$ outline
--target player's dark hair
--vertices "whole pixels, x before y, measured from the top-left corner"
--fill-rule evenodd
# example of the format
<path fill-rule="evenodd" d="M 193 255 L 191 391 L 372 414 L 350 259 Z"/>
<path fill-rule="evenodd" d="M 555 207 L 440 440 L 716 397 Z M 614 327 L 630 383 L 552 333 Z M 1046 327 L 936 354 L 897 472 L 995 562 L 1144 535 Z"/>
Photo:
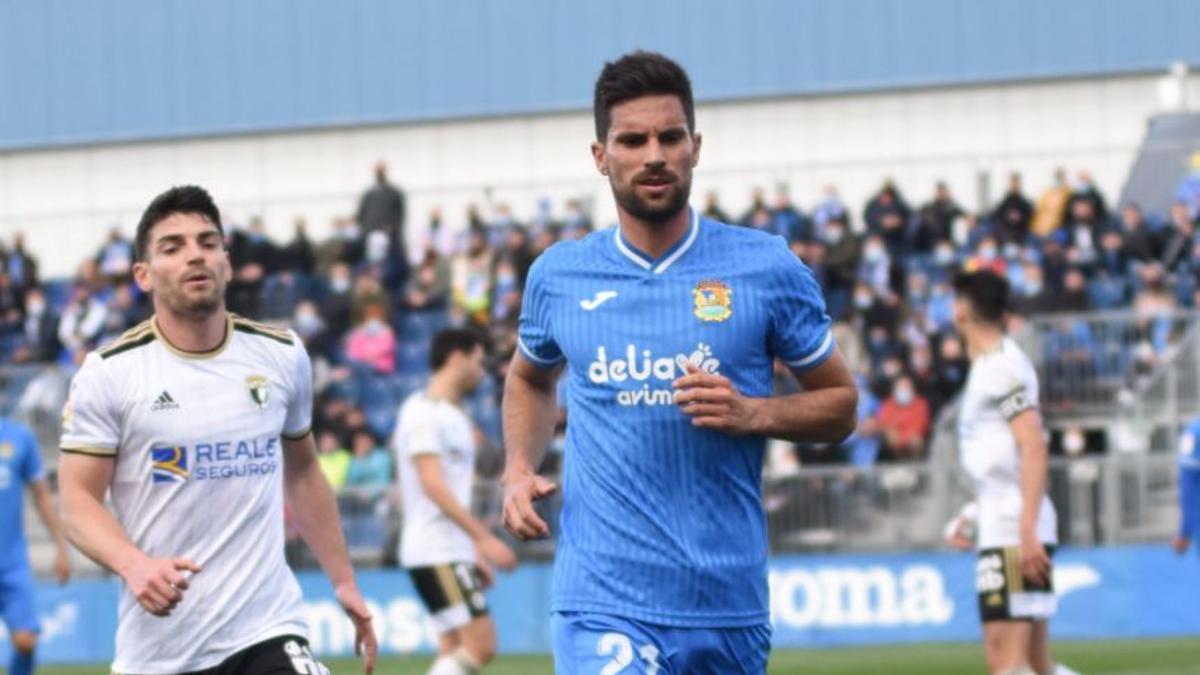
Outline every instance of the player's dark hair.
<path fill-rule="evenodd" d="M 1009 308 L 1010 287 L 1006 279 L 989 270 L 977 270 L 979 271 L 959 273 L 954 280 L 954 289 L 957 297 L 966 300 L 971 307 L 974 314 L 982 321 L 998 326 L 1003 324 L 1004 314 Z"/>
<path fill-rule="evenodd" d="M 177 213 L 187 213 L 201 216 L 216 226 L 223 237 L 224 233 L 219 212 L 211 196 L 204 188 L 194 185 L 174 186 L 155 197 L 144 212 L 138 224 L 134 243 L 136 260 L 145 261 L 150 230 L 158 223 Z"/>
<path fill-rule="evenodd" d="M 439 331 L 433 338 L 430 351 L 430 367 L 435 372 L 441 368 L 449 359 L 452 354 L 459 352 L 468 355 L 478 346 L 485 345 L 482 336 L 476 331 L 465 328 L 450 328 Z"/>
<path fill-rule="evenodd" d="M 606 62 L 595 84 L 594 97 L 594 117 L 597 140 L 604 142 L 611 124 L 611 110 L 613 106 L 626 101 L 649 95 L 673 95 L 678 97 L 685 113 L 689 133 L 694 133 L 695 127 L 694 105 L 691 84 L 687 74 L 679 64 L 662 54 L 639 50 L 625 55 L 613 62 Z"/>

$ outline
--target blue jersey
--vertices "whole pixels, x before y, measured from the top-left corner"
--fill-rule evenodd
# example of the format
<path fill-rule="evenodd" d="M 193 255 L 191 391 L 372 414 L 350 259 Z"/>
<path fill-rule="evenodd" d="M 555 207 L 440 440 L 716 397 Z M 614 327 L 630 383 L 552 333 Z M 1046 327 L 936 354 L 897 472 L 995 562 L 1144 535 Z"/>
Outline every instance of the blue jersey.
<path fill-rule="evenodd" d="M 553 611 L 605 613 L 657 624 L 686 627 L 736 627 L 768 622 L 766 521 L 760 497 L 764 439 L 697 429 L 673 402 L 672 381 L 684 374 L 686 362 L 727 377 L 747 397 L 771 396 L 773 360 L 779 357 L 800 371 L 821 365 L 835 351 L 820 288 L 782 238 L 697 217 L 694 213 L 687 235 L 656 260 L 637 250 L 613 228 L 552 247 L 536 261 L 529 274 L 520 323 L 519 349 L 533 363 L 548 368 L 565 361 L 569 380 L 569 418 L 564 459 L 563 500 L 552 604 Z"/>
<path fill-rule="evenodd" d="M 27 484 L 43 477 L 43 469 L 35 438 L 32 432 L 22 424 L 6 419 L 0 419 L 0 571 L 28 566 L 26 542 L 23 529 L 23 507 L 24 489 Z"/>
<path fill-rule="evenodd" d="M 1196 418 L 1184 429 L 1180 441 L 1179 470 L 1179 496 L 1181 516 L 1179 535 L 1188 538 L 1197 538 L 1200 534 L 1200 481 L 1200 418 Z"/>

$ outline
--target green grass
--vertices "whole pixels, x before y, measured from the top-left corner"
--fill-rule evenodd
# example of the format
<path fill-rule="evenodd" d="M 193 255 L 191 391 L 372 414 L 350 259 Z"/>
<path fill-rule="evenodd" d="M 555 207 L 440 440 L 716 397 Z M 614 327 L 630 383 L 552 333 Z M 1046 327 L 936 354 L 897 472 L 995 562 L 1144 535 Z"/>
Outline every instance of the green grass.
<path fill-rule="evenodd" d="M 981 648 L 977 645 L 947 645 L 937 644 L 871 648 L 816 650 L 781 650 L 773 654 L 769 671 L 771 675 L 811 674 L 830 675 L 965 675 L 985 673 Z M 1059 660 L 1085 675 L 1186 675 L 1200 672 L 1200 637 L 1193 639 L 1085 642 L 1055 644 L 1055 655 Z M 504 656 L 484 671 L 488 675 L 535 675 L 552 673 L 551 658 L 538 656 Z M 376 672 L 380 675 L 422 675 L 430 662 L 428 658 L 389 658 L 382 662 Z M 38 675 L 90 675 L 108 670 L 97 666 L 78 667 L 44 667 L 38 670 Z M 346 675 L 362 671 L 353 661 L 333 661 L 328 664 L 335 674 Z"/>

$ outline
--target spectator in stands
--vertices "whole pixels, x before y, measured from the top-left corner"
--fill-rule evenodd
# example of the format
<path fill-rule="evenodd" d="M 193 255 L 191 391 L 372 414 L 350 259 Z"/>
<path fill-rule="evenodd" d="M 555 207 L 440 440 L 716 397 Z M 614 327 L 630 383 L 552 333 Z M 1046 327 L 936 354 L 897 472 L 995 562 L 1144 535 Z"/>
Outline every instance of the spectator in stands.
<path fill-rule="evenodd" d="M 104 327 L 98 340 L 98 344 L 105 344 L 118 338 L 127 330 L 149 316 L 150 310 L 143 304 L 139 303 L 131 283 L 121 283 L 114 288 L 106 307 Z"/>
<path fill-rule="evenodd" d="M 351 325 L 353 313 L 352 279 L 350 267 L 344 262 L 337 262 L 331 267 L 328 277 L 327 286 L 319 305 L 321 318 L 327 326 L 335 329 Z"/>
<path fill-rule="evenodd" d="M 781 183 L 777 186 L 774 206 L 770 211 L 771 223 L 768 229 L 772 233 L 783 237 L 788 241 L 807 241 L 811 238 L 804 216 L 792 202 L 787 185 Z"/>
<path fill-rule="evenodd" d="M 1158 264 L 1148 264 L 1139 269 L 1140 289 L 1133 300 L 1133 307 L 1136 313 L 1141 316 L 1152 316 L 1173 310 L 1176 305 L 1175 297 L 1170 291 L 1164 268 Z"/>
<path fill-rule="evenodd" d="M 827 239 L 824 229 L 828 223 L 836 220 L 842 223 L 846 229 L 850 229 L 849 212 L 840 198 L 836 186 L 829 184 L 822 189 L 822 196 L 814 208 L 812 213 L 813 231 L 812 236 L 817 239 Z"/>
<path fill-rule="evenodd" d="M 1092 175 L 1086 170 L 1080 170 L 1077 175 L 1068 204 L 1067 213 L 1071 213 L 1071 202 L 1082 200 L 1090 203 L 1092 212 L 1097 220 L 1103 223 L 1108 221 L 1108 210 L 1105 200 L 1095 184 Z"/>
<path fill-rule="evenodd" d="M 55 310 L 47 303 L 43 290 L 36 286 L 27 291 L 25 295 L 25 317 L 23 325 L 23 339 L 12 359 L 16 362 L 51 362 L 55 360 L 62 348 L 57 335 L 59 318 Z"/>
<path fill-rule="evenodd" d="M 909 366 L 908 373 L 917 394 L 928 402 L 931 418 L 936 418 L 938 413 L 947 401 L 943 396 L 938 375 L 933 362 L 933 353 L 928 341 L 912 345 L 909 356 Z"/>
<path fill-rule="evenodd" d="M 881 445 L 881 429 L 878 417 L 880 402 L 868 385 L 867 378 L 860 374 L 855 377 L 858 388 L 857 416 L 858 424 L 854 433 L 843 442 L 843 453 L 850 464 L 859 468 L 868 468 L 874 465 L 878 459 Z"/>
<path fill-rule="evenodd" d="M 426 246 L 424 256 L 412 272 L 405 290 L 403 305 L 406 309 L 420 311 L 445 309 L 448 303 L 450 292 L 450 264 L 430 241 Z"/>
<path fill-rule="evenodd" d="M 376 301 L 369 301 L 364 304 L 359 322 L 346 336 L 346 356 L 349 361 L 368 367 L 373 373 L 387 375 L 396 371 L 396 338 L 393 330 L 387 321 L 387 304 Z"/>
<path fill-rule="evenodd" d="M 230 310 L 235 313 L 254 318 L 261 317 L 262 292 L 266 277 L 275 270 L 277 251 L 275 246 L 266 235 L 265 226 L 261 218 L 255 216 L 246 230 L 236 226 L 231 229 L 228 247 L 233 276 L 227 288 L 227 299 Z"/>
<path fill-rule="evenodd" d="M 116 284 L 130 279 L 134 254 L 133 243 L 123 235 L 119 227 L 114 226 L 110 231 L 108 240 L 101 248 L 96 257 L 96 261 L 100 272 L 110 283 Z"/>
<path fill-rule="evenodd" d="M 347 468 L 344 487 L 366 490 L 370 496 L 377 496 L 382 493 L 391 485 L 393 478 L 393 469 L 391 453 L 370 430 L 364 428 L 355 431 L 352 437 L 351 451 L 352 455 Z"/>
<path fill-rule="evenodd" d="M 364 192 L 360 199 L 355 219 L 364 234 L 374 230 L 382 231 L 398 246 L 397 256 L 406 260 L 408 256 L 404 250 L 406 214 L 406 198 L 404 192 L 388 180 L 386 163 L 380 161 L 374 167 L 375 183 Z"/>
<path fill-rule="evenodd" d="M 1029 235 L 1031 222 L 1033 215 L 1033 206 L 1023 193 L 1021 173 L 1014 172 L 1009 175 L 1009 184 L 1008 189 L 1003 198 L 993 211 L 991 217 L 995 224 L 997 236 L 1002 243 L 1014 243 L 1023 244 Z"/>
<path fill-rule="evenodd" d="M 950 239 L 953 223 L 965 213 L 954 200 L 946 183 L 940 180 L 935 187 L 935 194 L 932 200 L 921 207 L 917 221 L 917 226 L 912 239 L 911 250 L 920 253 L 931 253 L 937 241 Z"/>
<path fill-rule="evenodd" d="M 23 233 L 18 232 L 14 236 L 11 250 L 0 243 L 0 266 L 8 272 L 13 283 L 16 287 L 25 290 L 38 285 L 38 268 L 36 260 L 27 252 Z"/>
<path fill-rule="evenodd" d="M 67 350 L 71 363 L 80 364 L 86 354 L 97 346 L 97 341 L 104 328 L 106 320 L 106 305 L 86 284 L 78 284 L 73 288 L 71 300 L 64 310 L 59 324 L 58 339 Z"/>
<path fill-rule="evenodd" d="M 385 312 L 391 307 L 389 295 L 380 282 L 379 277 L 365 273 L 355 277 L 352 295 L 352 316 L 355 323 L 361 322 L 367 310 L 372 307 L 383 308 Z"/>
<path fill-rule="evenodd" d="M 1041 266 L 1033 262 L 1025 262 L 1023 266 L 1021 282 L 1013 286 L 1014 296 L 1013 302 L 1015 311 L 1022 315 L 1029 316 L 1048 312 L 1054 309 L 1053 299 L 1044 282 L 1044 274 Z"/>
<path fill-rule="evenodd" d="M 908 226 L 911 210 L 892 181 L 888 179 L 877 194 L 868 202 L 864 211 L 864 220 L 868 232 L 882 237 L 888 251 L 893 257 L 904 255 L 908 249 Z"/>
<path fill-rule="evenodd" d="M 861 262 L 861 245 L 857 237 L 852 234 L 844 220 L 837 218 L 824 222 L 821 228 L 825 250 L 825 261 L 827 273 L 825 290 L 828 310 L 834 318 L 843 318 L 849 308 L 850 295 L 858 275 L 858 269 Z"/>
<path fill-rule="evenodd" d="M 886 457 L 893 460 L 915 460 L 924 458 L 925 446 L 931 423 L 929 403 L 916 392 L 911 377 L 902 374 L 893 384 L 891 394 L 880 407 L 878 419 L 883 441 L 883 450 Z"/>
<path fill-rule="evenodd" d="M 1090 265 L 1097 259 L 1099 240 L 1107 226 L 1103 217 L 1096 209 L 1096 202 L 1085 193 L 1073 196 L 1068 205 L 1068 215 L 1063 227 L 1063 233 L 1073 261 L 1079 264 Z"/>
<path fill-rule="evenodd" d="M 563 222 L 563 231 L 571 233 L 573 238 L 580 238 L 593 231 L 593 223 L 591 217 L 584 208 L 580 199 L 572 198 L 566 201 Z M 525 235 L 528 243 L 528 231 L 521 227 Z"/>
<path fill-rule="evenodd" d="M 945 401 L 951 400 L 958 392 L 965 382 L 968 371 L 968 361 L 959 338 L 953 334 L 945 334 L 938 344 L 936 359 L 938 374 L 938 384 L 941 399 Z"/>
<path fill-rule="evenodd" d="M 328 277 L 333 266 L 340 263 L 353 267 L 357 266 L 362 257 L 362 239 L 355 223 L 345 217 L 338 217 L 333 220 L 333 231 L 330 237 L 318 245 L 315 253 L 316 259 L 316 272 L 318 276 Z"/>
<path fill-rule="evenodd" d="M 1032 234 L 1043 238 L 1048 237 L 1061 227 L 1066 213 L 1068 199 L 1071 197 L 1071 190 L 1067 183 L 1066 170 L 1060 167 L 1054 172 L 1054 183 L 1039 198 L 1031 225 Z"/>
<path fill-rule="evenodd" d="M 1190 215 L 1186 206 L 1181 203 L 1177 203 L 1172 206 L 1171 213 L 1171 222 L 1164 234 L 1160 260 L 1167 271 L 1175 271 L 1181 266 L 1189 262 L 1193 254 L 1196 242 L 1195 224 Z"/>
<path fill-rule="evenodd" d="M 725 223 L 730 223 L 731 221 L 729 216 L 720 205 L 718 193 L 711 190 L 706 193 L 705 207 L 703 213 L 705 217 Z"/>
<path fill-rule="evenodd" d="M 1127 275 L 1130 265 L 1130 258 L 1125 244 L 1126 239 L 1118 229 L 1107 229 L 1101 233 L 1099 243 L 1099 250 L 1096 261 L 1096 271 L 1110 278 L 1123 278 Z"/>
<path fill-rule="evenodd" d="M 485 230 L 473 226 L 468 233 L 468 242 L 466 248 L 455 256 L 451 264 L 451 281 L 452 297 L 454 309 L 466 317 L 468 321 L 478 326 L 486 326 L 489 319 L 492 281 L 493 251 L 488 245 Z"/>
<path fill-rule="evenodd" d="M 330 431 L 323 431 L 318 434 L 318 454 L 317 458 L 322 472 L 334 490 L 338 491 L 345 487 L 348 472 L 351 460 L 351 453 L 344 448 L 336 435 Z"/>
<path fill-rule="evenodd" d="M 964 268 L 973 271 L 987 269 L 992 271 L 999 275 L 1003 276 L 1007 275 L 1008 262 L 1001 254 L 998 242 L 994 236 L 987 234 L 979 239 L 973 255 L 966 260 Z"/>
<path fill-rule="evenodd" d="M 313 245 L 307 234 L 307 224 L 305 219 L 301 217 L 296 219 L 294 223 L 294 231 L 292 240 L 278 251 L 278 267 L 280 271 L 292 272 L 305 275 L 309 275 L 313 273 L 315 265 L 316 255 Z"/>
<path fill-rule="evenodd" d="M 304 344 L 307 351 L 313 359 L 321 358 L 329 362 L 334 362 L 339 340 L 338 328 L 327 326 L 321 317 L 314 302 L 310 300 L 300 300 L 295 307 L 292 320 L 292 327 Z"/>
<path fill-rule="evenodd" d="M 754 227 L 753 222 L 758 212 L 765 212 L 769 215 L 769 210 L 765 196 L 765 193 L 762 187 L 755 187 L 752 192 L 751 203 L 749 207 L 738 220 L 738 224 L 748 227 Z M 764 227 L 757 229 L 766 229 Z"/>
<path fill-rule="evenodd" d="M 1124 239 L 1123 248 L 1132 261 L 1139 263 L 1145 263 L 1161 258 L 1160 242 L 1149 229 L 1146 223 L 1141 208 L 1136 204 L 1131 203 L 1124 206 L 1122 210 L 1121 231 Z"/>
<path fill-rule="evenodd" d="M 1074 266 L 1069 268 L 1064 276 L 1063 287 L 1052 298 L 1051 303 L 1053 312 L 1080 312 L 1088 310 L 1090 306 L 1086 285 L 1086 278 L 1083 271 L 1080 267 Z"/>
<path fill-rule="evenodd" d="M 0 334 L 6 335 L 18 333 L 23 329 L 24 313 L 24 299 L 21 290 L 13 284 L 10 275 L 5 270 L 0 270 Z"/>

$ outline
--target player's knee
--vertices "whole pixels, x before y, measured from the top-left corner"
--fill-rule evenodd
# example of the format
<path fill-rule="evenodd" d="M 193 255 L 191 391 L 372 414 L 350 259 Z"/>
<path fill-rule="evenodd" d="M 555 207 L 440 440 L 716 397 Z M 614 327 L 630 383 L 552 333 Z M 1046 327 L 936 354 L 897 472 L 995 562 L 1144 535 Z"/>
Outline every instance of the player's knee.
<path fill-rule="evenodd" d="M 32 632 L 24 631 L 17 631 L 12 634 L 11 639 L 13 649 L 18 652 L 26 654 L 32 653 L 35 650 L 37 642 L 37 634 Z"/>

